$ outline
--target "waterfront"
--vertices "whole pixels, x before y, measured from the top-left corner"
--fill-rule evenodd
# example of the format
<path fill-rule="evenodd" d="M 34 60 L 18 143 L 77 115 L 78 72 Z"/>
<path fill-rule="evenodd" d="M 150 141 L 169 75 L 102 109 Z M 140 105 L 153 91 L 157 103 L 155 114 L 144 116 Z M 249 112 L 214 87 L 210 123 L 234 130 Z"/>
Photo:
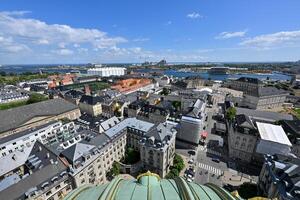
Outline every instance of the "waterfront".
<path fill-rule="evenodd" d="M 234 79 L 242 77 L 246 77 L 257 78 L 263 80 L 267 79 L 274 80 L 289 80 L 292 78 L 288 75 L 283 74 L 279 73 L 263 74 L 255 74 L 243 73 L 235 74 L 237 73 L 229 74 L 210 74 L 206 72 L 184 72 L 176 70 L 162 70 L 144 69 L 136 70 L 136 71 L 141 72 L 152 72 L 157 71 L 166 75 L 181 78 L 189 77 L 190 76 L 198 76 L 204 79 L 219 80 Z M 49 72 L 68 73 L 72 71 L 72 69 L 60 68 L 62 69 L 55 69 L 51 68 L 55 65 L 46 65 L 48 66 L 42 65 L 11 65 L 9 66 L 4 66 L 0 67 L 0 71 L 3 71 L 7 73 L 14 73 L 16 74 L 28 72 L 39 72 L 42 67 L 42 71 L 44 72 Z M 87 73 L 85 69 L 79 71 L 83 74 Z M 77 67 L 81 65 L 73 65 Z"/>

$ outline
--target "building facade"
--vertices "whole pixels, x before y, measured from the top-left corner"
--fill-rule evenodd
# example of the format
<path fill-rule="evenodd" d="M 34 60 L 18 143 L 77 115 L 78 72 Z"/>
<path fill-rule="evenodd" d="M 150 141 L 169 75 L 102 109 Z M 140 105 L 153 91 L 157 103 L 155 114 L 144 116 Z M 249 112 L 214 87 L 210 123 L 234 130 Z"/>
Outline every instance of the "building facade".
<path fill-rule="evenodd" d="M 265 161 L 259 176 L 258 188 L 261 195 L 267 196 L 268 199 L 289 200 L 300 200 L 300 178 L 299 180 L 300 172 L 300 160 L 295 158 L 279 156 L 275 155 L 274 156 L 266 155 L 265 157 Z"/>
<path fill-rule="evenodd" d="M 125 75 L 125 68 L 117 67 L 100 67 L 96 68 L 91 68 L 87 70 L 87 74 L 90 75 L 97 75 L 101 77 L 117 76 L 121 76 Z"/>

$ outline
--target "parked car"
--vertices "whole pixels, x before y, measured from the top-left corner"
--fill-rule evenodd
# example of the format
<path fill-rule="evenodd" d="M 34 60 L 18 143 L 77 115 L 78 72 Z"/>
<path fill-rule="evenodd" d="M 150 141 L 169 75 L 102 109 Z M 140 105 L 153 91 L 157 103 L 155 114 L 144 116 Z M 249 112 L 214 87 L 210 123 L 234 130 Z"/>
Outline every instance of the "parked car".
<path fill-rule="evenodd" d="M 219 163 L 220 161 L 220 159 L 215 157 L 216 158 L 212 158 L 212 161 Z"/>
<path fill-rule="evenodd" d="M 194 159 L 190 159 L 188 162 L 188 164 L 193 164 L 194 163 Z"/>

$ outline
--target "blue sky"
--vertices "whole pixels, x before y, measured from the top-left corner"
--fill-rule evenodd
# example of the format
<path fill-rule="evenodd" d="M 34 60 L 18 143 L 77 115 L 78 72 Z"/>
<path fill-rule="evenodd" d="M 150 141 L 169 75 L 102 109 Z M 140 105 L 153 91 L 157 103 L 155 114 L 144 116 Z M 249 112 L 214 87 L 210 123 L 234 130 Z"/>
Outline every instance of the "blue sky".
<path fill-rule="evenodd" d="M 208 62 L 218 62 L 279 61 L 300 60 L 300 0 L 171 0 L 133 0 L 121 1 L 111 0 L 107 1 L 99 0 L 74 1 L 68 0 L 28 0 L 24 1 L 14 0 L 0 0 L 0 64 L 69 63 L 81 63 L 92 62 L 103 63 L 157 61 L 164 58 L 168 61 L 177 62 Z"/>

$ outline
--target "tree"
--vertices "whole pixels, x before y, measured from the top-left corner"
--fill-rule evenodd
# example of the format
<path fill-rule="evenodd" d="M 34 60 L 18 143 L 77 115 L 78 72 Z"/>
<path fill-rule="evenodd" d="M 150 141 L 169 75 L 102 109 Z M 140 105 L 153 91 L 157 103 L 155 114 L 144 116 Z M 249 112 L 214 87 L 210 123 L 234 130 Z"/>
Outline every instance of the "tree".
<path fill-rule="evenodd" d="M 118 162 L 114 162 L 112 166 L 112 174 L 115 176 L 119 175 L 120 173 L 121 168 L 119 163 Z"/>
<path fill-rule="evenodd" d="M 231 121 L 233 121 L 235 119 L 236 113 L 236 108 L 234 107 L 230 107 L 226 112 L 226 117 Z"/>
<path fill-rule="evenodd" d="M 244 199 L 249 199 L 257 196 L 257 185 L 252 183 L 243 183 L 243 184 L 239 186 L 238 192 L 240 196 Z"/>
<path fill-rule="evenodd" d="M 177 154 L 176 153 L 173 161 L 173 167 L 177 169 L 179 172 L 183 169 L 185 165 L 184 166 L 184 162 L 181 156 Z"/>
<path fill-rule="evenodd" d="M 172 105 L 176 110 L 180 110 L 181 106 L 181 102 L 179 101 L 174 101 L 173 100 Z"/>
<path fill-rule="evenodd" d="M 181 156 L 177 154 L 176 153 L 173 161 L 173 166 L 170 167 L 170 171 L 169 172 L 166 176 L 166 178 L 171 179 L 176 177 L 179 176 L 180 173 L 184 168 L 185 167 L 184 162 Z"/>
<path fill-rule="evenodd" d="M 48 98 L 44 95 L 37 93 L 32 93 L 29 98 L 27 102 L 27 104 L 30 104 L 39 102 L 47 100 Z"/>

